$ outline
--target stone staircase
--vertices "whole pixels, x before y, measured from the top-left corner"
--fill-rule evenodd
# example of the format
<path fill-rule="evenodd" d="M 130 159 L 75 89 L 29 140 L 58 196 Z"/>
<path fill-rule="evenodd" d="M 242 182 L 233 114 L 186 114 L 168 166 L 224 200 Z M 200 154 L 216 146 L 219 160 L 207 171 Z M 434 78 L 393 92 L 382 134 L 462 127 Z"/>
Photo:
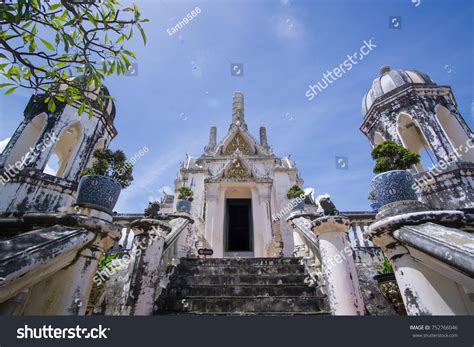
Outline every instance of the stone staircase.
<path fill-rule="evenodd" d="M 306 276 L 299 258 L 223 258 L 199 259 L 183 258 L 171 278 L 168 286 L 157 300 L 155 314 L 198 314 L 221 315 L 284 315 L 307 314 L 329 314 L 329 309 L 326 297 L 316 293 L 316 289 L 308 286 L 304 281 Z"/>

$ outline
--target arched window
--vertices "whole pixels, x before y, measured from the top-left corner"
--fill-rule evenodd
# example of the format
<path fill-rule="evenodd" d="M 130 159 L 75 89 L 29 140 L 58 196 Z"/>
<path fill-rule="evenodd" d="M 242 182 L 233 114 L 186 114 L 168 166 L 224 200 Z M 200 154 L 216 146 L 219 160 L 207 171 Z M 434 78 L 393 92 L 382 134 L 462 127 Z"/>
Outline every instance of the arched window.
<path fill-rule="evenodd" d="M 374 146 L 375 146 L 382 143 L 387 140 L 378 132 L 375 132 L 374 137 Z"/>
<path fill-rule="evenodd" d="M 50 168 L 56 170 L 53 175 L 55 176 L 64 178 L 67 174 L 67 170 L 72 162 L 82 139 L 82 125 L 78 122 L 74 122 L 66 127 L 62 132 L 57 141 L 48 161 L 48 163 L 44 171 L 46 173 L 52 173 L 46 171 Z"/>
<path fill-rule="evenodd" d="M 30 151 L 30 148 L 35 147 L 45 128 L 47 118 L 45 113 L 41 113 L 33 118 L 27 125 L 23 130 L 10 153 L 6 161 L 6 165 L 13 165 L 17 162 L 21 161 L 24 156 Z"/>
<path fill-rule="evenodd" d="M 94 159 L 93 155 L 96 150 L 100 149 L 104 149 L 106 144 L 106 140 L 104 138 L 100 138 L 95 145 L 93 150 L 90 155 L 89 160 L 86 166 L 87 168 L 92 166 Z"/>
<path fill-rule="evenodd" d="M 452 114 L 444 106 L 438 105 L 436 108 L 436 118 L 441 127 L 446 135 L 450 143 L 453 148 L 450 152 L 455 152 L 454 149 L 458 149 L 462 160 L 467 161 L 474 161 L 474 149 L 470 149 L 467 145 L 469 139 L 468 135 L 461 125 L 457 118 Z"/>
<path fill-rule="evenodd" d="M 429 166 L 437 164 L 437 160 L 422 132 L 417 123 L 409 116 L 404 114 L 400 114 L 398 120 L 398 132 L 401 140 L 405 148 L 409 149 L 415 153 L 419 154 L 421 158 L 420 164 L 416 165 L 416 169 L 418 172 L 422 172 L 429 168 Z"/>

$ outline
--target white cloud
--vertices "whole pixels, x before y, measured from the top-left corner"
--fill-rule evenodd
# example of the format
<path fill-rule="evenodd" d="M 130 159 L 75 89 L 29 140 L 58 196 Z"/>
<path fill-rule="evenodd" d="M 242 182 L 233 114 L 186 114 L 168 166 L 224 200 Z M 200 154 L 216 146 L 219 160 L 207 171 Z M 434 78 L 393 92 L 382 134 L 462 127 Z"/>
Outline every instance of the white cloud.
<path fill-rule="evenodd" d="M 0 154 L 4 152 L 3 151 L 7 145 L 11 138 L 7 138 L 5 139 L 0 141 Z"/>
<path fill-rule="evenodd" d="M 179 146 L 178 146 L 171 150 L 165 151 L 166 154 L 159 156 L 153 161 L 149 163 L 145 170 L 134 174 L 135 179 L 131 186 L 122 191 L 119 200 L 115 209 L 118 211 L 122 211 L 127 212 L 133 209 L 136 209 L 136 203 L 132 202 L 135 197 L 144 196 L 145 192 L 149 194 L 148 197 L 156 198 L 162 194 L 162 189 L 167 186 L 161 186 L 164 180 L 164 176 L 167 170 L 171 168 L 176 168 L 176 171 L 179 170 L 179 162 L 183 159 L 184 153 L 191 148 L 199 148 L 202 142 L 203 138 L 196 138 L 194 142 L 186 142 Z M 145 207 L 149 201 L 143 201 L 142 203 Z M 173 192 L 172 188 L 168 186 L 168 192 Z M 150 156 L 154 155 L 150 149 Z M 162 188 L 155 189 L 157 186 Z"/>
<path fill-rule="evenodd" d="M 167 194 L 168 195 L 172 195 L 174 194 L 174 190 L 169 186 L 163 186 L 157 189 L 156 188 L 157 195 L 153 194 L 148 196 L 148 201 L 161 201 L 164 195 L 163 192 Z"/>

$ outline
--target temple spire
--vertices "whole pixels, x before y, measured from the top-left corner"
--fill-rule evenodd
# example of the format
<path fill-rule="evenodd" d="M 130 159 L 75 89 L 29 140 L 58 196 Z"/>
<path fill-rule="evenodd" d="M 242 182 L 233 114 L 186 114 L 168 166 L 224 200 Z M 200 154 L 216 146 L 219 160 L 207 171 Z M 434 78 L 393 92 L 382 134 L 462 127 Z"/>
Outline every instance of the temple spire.
<path fill-rule="evenodd" d="M 242 93 L 238 91 L 233 94 L 232 113 L 232 124 L 239 125 L 245 125 L 244 108 L 244 98 Z"/>

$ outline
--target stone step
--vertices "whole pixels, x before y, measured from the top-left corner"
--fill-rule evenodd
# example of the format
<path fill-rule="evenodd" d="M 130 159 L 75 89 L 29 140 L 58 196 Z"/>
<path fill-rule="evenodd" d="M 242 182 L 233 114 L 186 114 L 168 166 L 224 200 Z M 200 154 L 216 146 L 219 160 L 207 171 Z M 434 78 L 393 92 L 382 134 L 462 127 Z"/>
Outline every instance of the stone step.
<path fill-rule="evenodd" d="M 331 315 L 331 313 L 327 311 L 318 311 L 314 312 L 155 312 L 154 315 L 186 315 L 197 316 L 201 315 L 212 316 L 302 316 L 325 315 Z"/>
<path fill-rule="evenodd" d="M 266 265 L 289 264 L 300 264 L 302 258 L 287 257 L 282 258 L 210 258 L 206 259 L 200 258 L 182 258 L 179 264 L 186 265 L 211 266 L 219 265 L 224 266 L 240 266 L 251 265 L 255 266 L 260 265 Z"/>
<path fill-rule="evenodd" d="M 184 299 L 180 299 L 162 298 L 157 301 L 157 314 L 178 313 L 241 313 L 239 312 L 248 313 L 257 312 L 261 313 L 282 312 L 290 313 L 299 312 L 314 312 L 323 314 L 328 312 L 325 297 L 318 296 L 308 297 L 262 297 L 258 298 L 241 296 L 243 297 L 196 297 Z"/>
<path fill-rule="evenodd" d="M 210 285 L 176 286 L 172 284 L 165 290 L 164 297 L 170 298 L 174 297 L 177 298 L 201 296 L 212 296 L 216 297 L 221 296 L 225 297 L 240 296 L 262 297 L 267 296 L 292 296 L 301 297 L 314 296 L 316 292 L 315 288 L 300 284 L 274 285 Z"/>
<path fill-rule="evenodd" d="M 256 274 L 248 274 L 240 275 L 241 274 L 232 275 L 182 275 L 178 272 L 170 281 L 178 286 L 187 285 L 229 285 L 252 284 L 258 285 L 275 284 L 303 284 L 306 276 L 303 274 L 270 274 L 272 275 L 264 274 L 260 275 Z"/>
<path fill-rule="evenodd" d="M 180 264 L 177 269 L 178 273 L 184 275 L 230 275 L 239 274 L 243 275 L 248 274 L 254 274 L 258 275 L 269 274 L 304 274 L 304 266 L 299 264 L 287 264 L 265 265 L 255 265 L 249 264 L 232 266 L 228 265 L 203 266 L 199 265 L 186 265 Z"/>

